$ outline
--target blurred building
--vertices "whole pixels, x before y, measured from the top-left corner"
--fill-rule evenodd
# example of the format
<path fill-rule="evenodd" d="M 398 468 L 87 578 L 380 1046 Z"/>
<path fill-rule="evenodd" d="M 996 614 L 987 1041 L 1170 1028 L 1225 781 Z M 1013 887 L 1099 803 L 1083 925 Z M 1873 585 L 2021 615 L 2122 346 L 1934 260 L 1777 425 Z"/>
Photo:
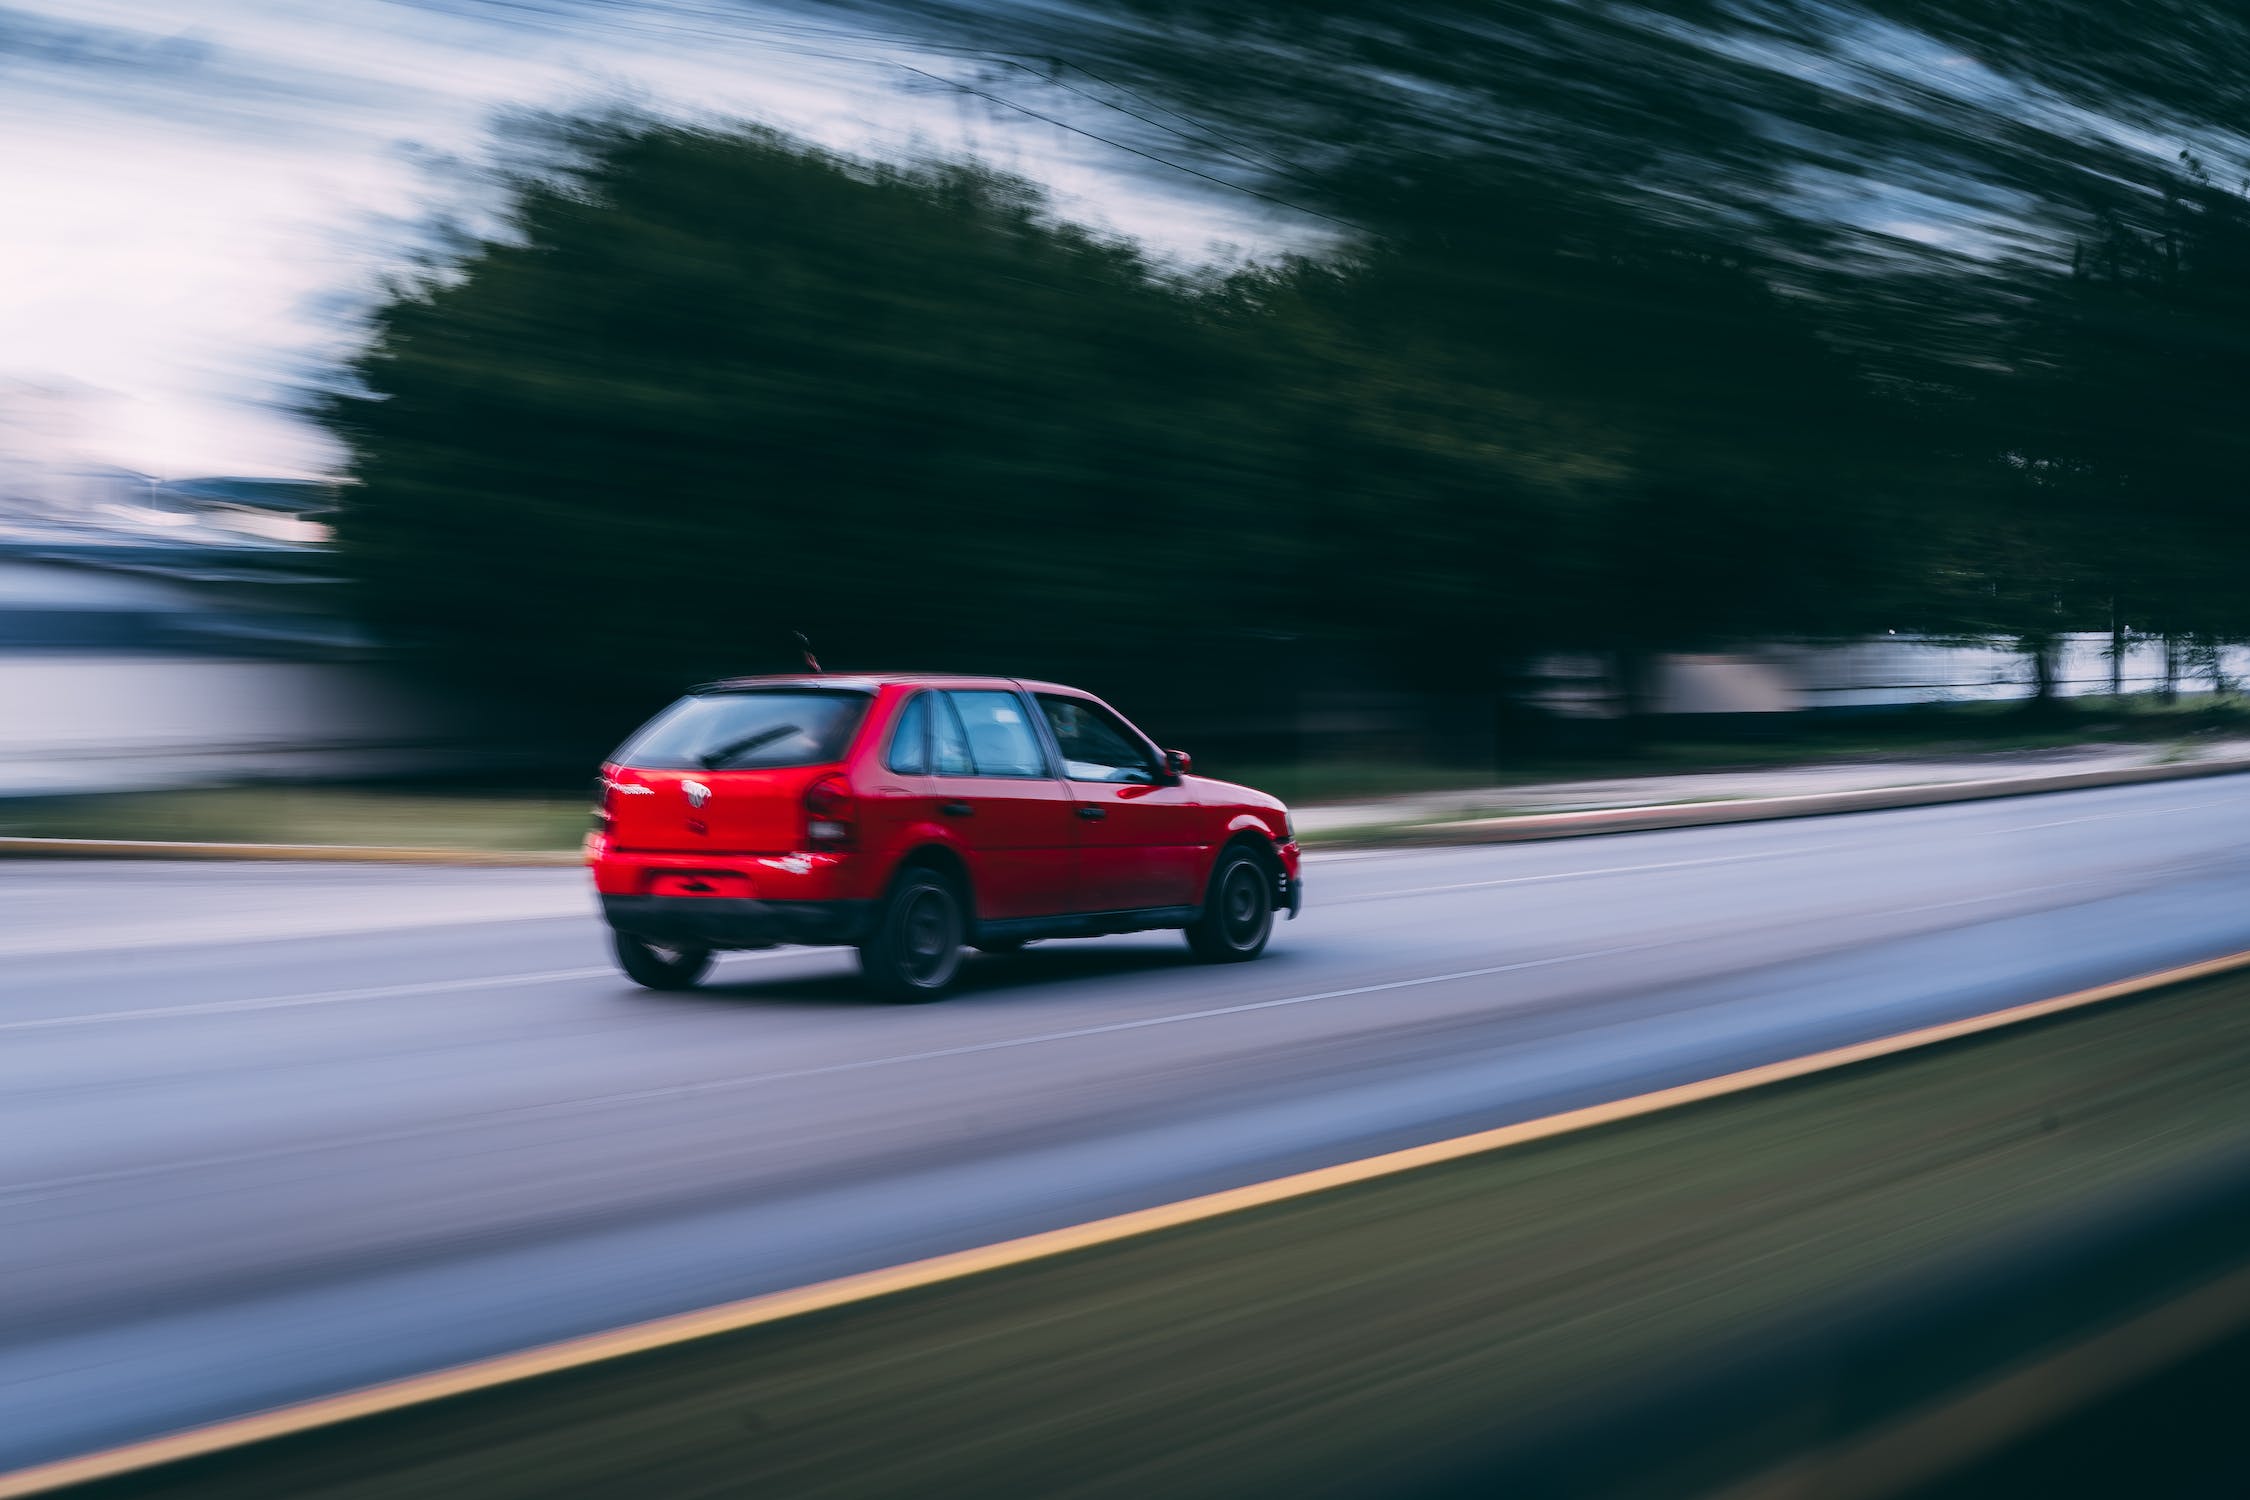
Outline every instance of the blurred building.
<path fill-rule="evenodd" d="M 337 508 L 339 486 L 329 483 L 262 478 L 219 476 L 171 481 L 153 485 L 147 502 L 152 510 L 185 520 L 202 529 L 309 546 L 327 542 L 332 534 L 328 520 Z"/>
<path fill-rule="evenodd" d="M 47 471 L 0 506 L 0 797 L 283 779 L 355 778 L 448 767 L 460 760 L 457 717 L 393 676 L 364 632 L 344 616 L 324 543 L 333 486 L 222 477 L 167 483 L 126 470 Z"/>

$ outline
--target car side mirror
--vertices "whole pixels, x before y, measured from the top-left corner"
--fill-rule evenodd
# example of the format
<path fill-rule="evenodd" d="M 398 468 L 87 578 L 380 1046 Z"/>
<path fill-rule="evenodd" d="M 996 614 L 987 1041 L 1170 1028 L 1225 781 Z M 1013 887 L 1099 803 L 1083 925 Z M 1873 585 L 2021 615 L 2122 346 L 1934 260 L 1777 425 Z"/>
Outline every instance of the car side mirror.
<path fill-rule="evenodd" d="M 1192 758 L 1184 751 L 1168 749 L 1162 752 L 1164 772 L 1167 780 L 1176 784 L 1192 770 Z"/>

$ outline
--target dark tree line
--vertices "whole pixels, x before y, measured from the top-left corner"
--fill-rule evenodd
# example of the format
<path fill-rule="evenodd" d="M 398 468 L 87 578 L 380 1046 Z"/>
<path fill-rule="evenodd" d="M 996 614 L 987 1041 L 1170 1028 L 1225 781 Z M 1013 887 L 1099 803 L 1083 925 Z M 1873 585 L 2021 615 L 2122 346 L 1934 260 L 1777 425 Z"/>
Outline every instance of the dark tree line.
<path fill-rule="evenodd" d="M 2022 118 L 1930 88 L 1899 104 L 1912 59 L 1864 62 L 1872 82 L 1838 92 L 1773 57 L 1901 27 L 1979 68 L 1998 67 L 2013 6 L 1679 7 L 1661 27 L 1574 5 L 1167 4 L 1044 38 L 1035 11 L 1010 21 L 1080 99 L 1129 88 L 1149 144 L 1327 216 L 1319 250 L 1233 275 L 1185 273 L 1055 218 L 1030 186 L 970 165 L 850 163 L 771 137 L 612 121 L 573 129 L 570 167 L 520 181 L 512 230 L 390 302 L 330 419 L 350 443 L 357 487 L 342 538 L 374 621 L 429 660 L 613 717 L 698 676 L 788 664 L 788 631 L 808 630 L 832 663 L 1001 668 L 1190 690 L 1274 672 L 1279 640 L 1326 660 L 1363 653 L 1410 685 L 1502 692 L 1521 661 L 1556 647 L 1612 652 L 1626 687 L 1653 651 L 1888 627 L 2011 637 L 2043 664 L 2066 630 L 2154 631 L 2192 653 L 2249 631 L 2240 407 L 2250 346 L 2250 216 L 2231 177 L 2192 151 L 2170 159 L 2019 106 L 2052 95 L 2191 127 L 2238 101 L 2225 68 L 2050 51 L 2010 74 Z M 1867 226 L 1875 211 L 1959 228 L 1919 238 Z M 2193 7 L 2170 6 L 2158 33 L 2195 40 Z M 960 34 L 1003 24 L 982 6 Z"/>

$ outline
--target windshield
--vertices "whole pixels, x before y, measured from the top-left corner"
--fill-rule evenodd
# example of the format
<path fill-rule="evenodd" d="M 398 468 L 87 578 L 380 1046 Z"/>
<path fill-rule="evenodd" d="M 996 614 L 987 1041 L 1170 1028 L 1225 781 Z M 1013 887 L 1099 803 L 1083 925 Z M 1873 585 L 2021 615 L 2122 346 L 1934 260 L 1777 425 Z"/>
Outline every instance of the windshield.
<path fill-rule="evenodd" d="M 675 703 L 641 729 L 612 756 L 612 764 L 650 770 L 740 770 L 815 765 L 840 759 L 867 708 L 867 693 L 817 690 L 763 690 L 690 696 Z"/>

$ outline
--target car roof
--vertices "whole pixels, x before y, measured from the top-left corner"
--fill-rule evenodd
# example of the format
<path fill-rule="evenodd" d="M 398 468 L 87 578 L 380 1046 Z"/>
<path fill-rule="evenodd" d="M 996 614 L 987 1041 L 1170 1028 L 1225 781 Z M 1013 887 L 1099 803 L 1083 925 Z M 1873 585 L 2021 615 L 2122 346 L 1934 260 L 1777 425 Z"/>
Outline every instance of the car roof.
<path fill-rule="evenodd" d="M 886 685 L 903 684 L 974 689 L 1023 689 L 1038 692 L 1057 692 L 1081 695 L 1083 690 L 1052 683 L 988 675 L 932 672 L 880 672 L 872 673 L 804 673 L 740 676 L 701 684 L 692 691 L 699 693 L 738 691 L 765 688 L 793 687 L 870 692 Z"/>

